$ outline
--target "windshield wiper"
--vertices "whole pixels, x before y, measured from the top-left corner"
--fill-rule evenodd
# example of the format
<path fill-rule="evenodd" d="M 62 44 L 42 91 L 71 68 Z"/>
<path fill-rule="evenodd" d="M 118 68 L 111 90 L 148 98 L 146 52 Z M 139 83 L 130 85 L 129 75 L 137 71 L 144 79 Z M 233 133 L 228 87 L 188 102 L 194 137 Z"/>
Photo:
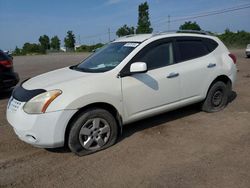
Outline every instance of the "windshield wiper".
<path fill-rule="evenodd" d="M 100 73 L 108 71 L 114 68 L 114 66 L 109 66 L 97 69 L 91 69 L 79 67 L 78 65 L 74 65 L 74 66 L 69 67 L 70 69 L 82 72 L 95 73 Z"/>
<path fill-rule="evenodd" d="M 83 72 L 90 72 L 90 70 L 88 69 L 78 67 L 78 65 L 74 65 L 74 66 L 69 67 L 70 69 Z"/>
<path fill-rule="evenodd" d="M 95 73 L 103 72 L 104 71 L 100 71 L 95 69 L 90 69 L 86 68 L 78 67 L 78 65 L 74 65 L 76 66 L 71 66 L 70 69 L 82 72 Z"/>

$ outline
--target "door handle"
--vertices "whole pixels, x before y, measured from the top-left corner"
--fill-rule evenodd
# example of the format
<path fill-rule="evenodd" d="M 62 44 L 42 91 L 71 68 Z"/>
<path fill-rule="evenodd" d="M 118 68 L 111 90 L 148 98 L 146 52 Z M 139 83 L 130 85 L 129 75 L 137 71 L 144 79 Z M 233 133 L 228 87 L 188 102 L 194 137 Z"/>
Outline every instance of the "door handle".
<path fill-rule="evenodd" d="M 216 66 L 216 64 L 211 63 L 206 67 L 208 68 L 212 68 Z"/>
<path fill-rule="evenodd" d="M 170 73 L 167 77 L 168 78 L 172 78 L 180 76 L 179 75 L 179 73 L 175 73 L 174 72 Z"/>

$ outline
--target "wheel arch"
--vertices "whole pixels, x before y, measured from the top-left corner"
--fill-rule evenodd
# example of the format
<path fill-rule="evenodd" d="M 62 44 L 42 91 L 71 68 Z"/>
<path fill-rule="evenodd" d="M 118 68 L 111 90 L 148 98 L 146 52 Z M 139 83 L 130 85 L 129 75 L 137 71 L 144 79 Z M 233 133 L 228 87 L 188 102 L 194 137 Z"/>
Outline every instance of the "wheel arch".
<path fill-rule="evenodd" d="M 77 112 L 72 116 L 67 125 L 65 131 L 64 140 L 64 144 L 65 146 L 68 142 L 68 138 L 69 134 L 72 124 L 76 118 L 80 115 L 78 114 L 82 113 L 82 112 L 92 108 L 100 108 L 106 110 L 111 113 L 114 117 L 117 123 L 119 130 L 120 128 L 119 134 L 122 134 L 122 118 L 117 109 L 112 105 L 108 103 L 102 102 L 99 102 L 95 103 L 89 104 L 81 108 L 79 108 Z"/>
<path fill-rule="evenodd" d="M 219 75 L 221 76 L 217 76 L 211 83 L 208 88 L 206 92 L 206 97 L 208 93 L 213 84 L 219 81 L 221 81 L 225 83 L 228 87 L 230 89 L 232 89 L 232 82 L 230 78 L 228 76 L 224 75 Z"/>

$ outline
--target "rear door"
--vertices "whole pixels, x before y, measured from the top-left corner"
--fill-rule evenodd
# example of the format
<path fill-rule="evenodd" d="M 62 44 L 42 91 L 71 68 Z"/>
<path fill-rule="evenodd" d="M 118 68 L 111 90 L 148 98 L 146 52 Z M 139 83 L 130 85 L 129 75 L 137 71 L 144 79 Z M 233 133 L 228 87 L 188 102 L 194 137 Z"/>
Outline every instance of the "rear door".
<path fill-rule="evenodd" d="M 176 42 L 177 60 L 179 65 L 180 63 L 182 68 L 180 71 L 181 79 L 181 99 L 196 98 L 201 97 L 204 92 L 204 88 L 208 83 L 209 78 L 216 69 L 216 58 L 210 54 L 211 50 L 209 48 L 206 44 L 205 39 L 198 37 L 178 37 L 175 42 Z"/>

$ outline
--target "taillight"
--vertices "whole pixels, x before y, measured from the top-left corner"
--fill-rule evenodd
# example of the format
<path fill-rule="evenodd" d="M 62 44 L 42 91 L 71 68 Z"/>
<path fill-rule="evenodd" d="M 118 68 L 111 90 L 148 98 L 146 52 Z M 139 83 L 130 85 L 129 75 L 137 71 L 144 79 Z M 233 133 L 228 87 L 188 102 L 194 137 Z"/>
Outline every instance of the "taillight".
<path fill-rule="evenodd" d="M 230 52 L 229 56 L 229 58 L 230 56 L 233 61 L 235 65 L 237 60 L 237 59 L 235 55 L 231 53 Z"/>
<path fill-rule="evenodd" d="M 12 61 L 10 60 L 2 60 L 1 62 L 0 60 L 0 65 L 1 65 L 7 68 L 11 68 L 12 66 Z"/>

